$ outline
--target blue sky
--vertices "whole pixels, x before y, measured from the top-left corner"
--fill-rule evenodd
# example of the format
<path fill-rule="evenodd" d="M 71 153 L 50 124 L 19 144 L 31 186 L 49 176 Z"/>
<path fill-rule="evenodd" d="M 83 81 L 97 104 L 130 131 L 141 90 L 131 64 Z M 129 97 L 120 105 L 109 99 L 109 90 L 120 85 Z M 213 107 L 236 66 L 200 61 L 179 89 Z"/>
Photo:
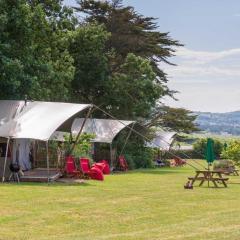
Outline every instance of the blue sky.
<path fill-rule="evenodd" d="M 170 32 L 171 37 L 178 40 L 186 46 L 182 48 L 177 49 L 176 56 L 171 60 L 179 66 L 172 66 L 160 65 L 168 74 L 170 79 L 169 84 L 170 88 L 177 90 L 181 92 L 175 96 L 180 100 L 176 102 L 170 99 L 165 99 L 165 103 L 177 107 L 184 107 L 193 110 L 201 111 L 222 112 L 240 110 L 240 33 L 239 29 L 240 23 L 240 0 L 135 0 L 124 0 L 122 3 L 134 6 L 137 11 L 144 15 L 158 18 L 159 31 Z M 75 4 L 73 0 L 66 0 L 65 3 L 69 5 Z"/>

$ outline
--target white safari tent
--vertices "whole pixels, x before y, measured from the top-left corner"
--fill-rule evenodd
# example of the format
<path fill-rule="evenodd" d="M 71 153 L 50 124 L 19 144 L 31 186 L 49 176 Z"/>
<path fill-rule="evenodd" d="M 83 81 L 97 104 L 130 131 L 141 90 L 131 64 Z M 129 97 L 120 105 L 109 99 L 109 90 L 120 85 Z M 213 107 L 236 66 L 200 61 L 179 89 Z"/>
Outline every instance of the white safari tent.
<path fill-rule="evenodd" d="M 151 142 L 147 144 L 147 146 L 155 148 L 156 147 L 161 149 L 159 150 L 168 151 L 169 151 L 172 145 L 174 140 L 177 133 L 176 132 L 164 131 L 157 131 L 154 138 Z"/>
<path fill-rule="evenodd" d="M 128 129 L 130 134 L 134 126 L 135 122 L 133 121 L 118 120 L 108 119 L 103 119 L 89 118 L 85 120 L 84 118 L 76 118 L 73 122 L 71 129 L 71 132 L 73 136 L 77 136 L 81 129 L 82 127 L 82 133 L 94 134 L 94 140 L 93 138 L 92 143 L 105 143 L 109 144 L 110 158 L 110 165 L 113 166 L 114 155 L 115 155 L 113 150 L 112 148 L 112 144 L 114 140 L 121 131 L 125 129 Z M 51 137 L 51 139 L 59 141 L 65 141 L 64 137 L 68 134 L 65 132 L 56 131 Z M 127 137 L 125 145 L 128 139 Z"/>
<path fill-rule="evenodd" d="M 134 123 L 134 121 L 115 120 L 109 119 L 87 119 L 83 127 L 83 128 L 82 132 L 87 133 L 94 134 L 95 138 L 94 137 L 93 142 L 103 143 L 107 143 L 111 144 L 116 136 L 124 129 L 128 127 Z M 71 131 L 73 135 L 77 135 L 80 130 L 81 126 L 83 125 L 84 119 L 85 118 L 76 118 L 73 123 L 71 130 Z"/>
<path fill-rule="evenodd" d="M 0 137 L 7 139 L 7 144 L 5 158 L 4 162 L 3 179 L 4 180 L 5 171 L 6 167 L 7 155 L 9 144 L 10 139 L 23 139 L 21 140 L 31 139 L 45 141 L 47 150 L 47 167 L 49 170 L 48 145 L 48 141 L 56 130 L 63 128 L 65 131 L 70 132 L 72 123 L 75 117 L 80 113 L 87 109 L 93 106 L 89 104 L 74 104 L 68 103 L 46 102 L 29 102 L 25 103 L 24 101 L 0 101 L 0 106 L 4 106 L 0 112 L 0 119 L 1 123 L 0 130 Z M 26 145 L 23 147 L 26 148 Z M 4 107 L 6 110 L 5 112 Z"/>
<path fill-rule="evenodd" d="M 24 101 L 5 100 L 1 100 L 0 103 L 0 126 L 4 125 L 5 124 L 9 121 L 11 120 L 19 114 L 23 108 L 25 104 Z"/>

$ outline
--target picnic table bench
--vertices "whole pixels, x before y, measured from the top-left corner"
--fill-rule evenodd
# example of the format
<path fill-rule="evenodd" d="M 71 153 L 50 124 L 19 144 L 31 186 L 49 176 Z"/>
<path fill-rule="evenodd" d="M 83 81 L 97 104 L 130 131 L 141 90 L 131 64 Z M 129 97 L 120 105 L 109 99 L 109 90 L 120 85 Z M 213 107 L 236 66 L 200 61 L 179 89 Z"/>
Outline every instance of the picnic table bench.
<path fill-rule="evenodd" d="M 222 176 L 223 172 L 219 171 L 203 170 L 197 170 L 196 173 L 197 174 L 193 177 L 188 177 L 189 181 L 190 180 L 192 186 L 195 182 L 196 181 L 200 181 L 199 187 L 200 186 L 202 186 L 204 182 L 211 182 L 213 183 L 215 187 L 219 187 L 218 184 L 219 183 L 223 184 L 225 188 L 226 186 L 227 188 L 227 183 L 226 183 L 229 179 Z"/>
<path fill-rule="evenodd" d="M 234 176 L 239 176 L 239 172 L 238 174 L 239 170 L 238 169 L 234 169 L 230 171 L 224 171 L 224 174 L 227 175 L 231 175 L 232 174 Z"/>

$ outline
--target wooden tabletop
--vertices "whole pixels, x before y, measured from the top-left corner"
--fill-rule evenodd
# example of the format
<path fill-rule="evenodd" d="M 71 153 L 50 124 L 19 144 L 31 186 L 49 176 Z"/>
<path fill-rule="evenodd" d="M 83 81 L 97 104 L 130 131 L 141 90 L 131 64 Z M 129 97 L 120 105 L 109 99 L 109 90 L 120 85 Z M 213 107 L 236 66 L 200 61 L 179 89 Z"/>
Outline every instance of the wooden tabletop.
<path fill-rule="evenodd" d="M 207 172 L 212 173 L 222 173 L 222 171 L 210 170 L 196 170 L 197 173 L 209 173 Z"/>

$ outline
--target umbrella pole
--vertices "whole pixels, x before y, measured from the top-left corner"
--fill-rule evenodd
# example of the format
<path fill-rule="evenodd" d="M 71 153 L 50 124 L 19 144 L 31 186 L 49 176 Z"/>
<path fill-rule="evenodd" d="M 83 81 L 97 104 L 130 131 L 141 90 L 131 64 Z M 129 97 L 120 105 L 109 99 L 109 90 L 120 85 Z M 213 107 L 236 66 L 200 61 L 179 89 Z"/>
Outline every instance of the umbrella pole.
<path fill-rule="evenodd" d="M 209 161 L 208 164 L 208 189 L 209 187 L 209 175 L 210 177 L 209 172 L 210 168 L 209 167 Z"/>
<path fill-rule="evenodd" d="M 10 138 L 8 138 L 7 143 L 5 155 L 4 166 L 2 180 L 3 183 L 5 180 L 6 165 L 7 161 L 8 151 L 9 146 Z"/>

